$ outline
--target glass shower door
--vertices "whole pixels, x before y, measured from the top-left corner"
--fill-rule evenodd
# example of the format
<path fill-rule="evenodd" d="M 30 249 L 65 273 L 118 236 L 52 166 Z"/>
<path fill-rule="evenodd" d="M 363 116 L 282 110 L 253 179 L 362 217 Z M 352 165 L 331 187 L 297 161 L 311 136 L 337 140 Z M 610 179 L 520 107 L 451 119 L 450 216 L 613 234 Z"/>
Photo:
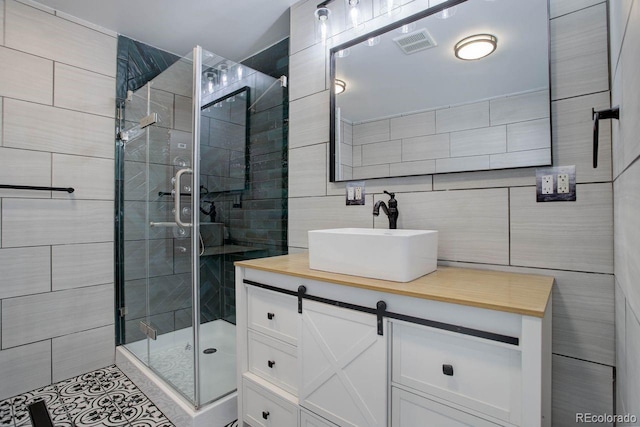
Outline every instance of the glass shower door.
<path fill-rule="evenodd" d="M 121 301 L 124 317 L 121 328 L 121 341 L 144 363 L 195 404 L 194 381 L 194 362 L 192 248 L 192 199 L 193 177 L 191 170 L 193 148 L 192 115 L 193 60 L 185 56 L 142 88 L 130 95 L 124 105 L 123 156 L 123 174 L 122 178 L 123 198 L 122 208 L 124 217 L 122 259 L 124 274 Z"/>

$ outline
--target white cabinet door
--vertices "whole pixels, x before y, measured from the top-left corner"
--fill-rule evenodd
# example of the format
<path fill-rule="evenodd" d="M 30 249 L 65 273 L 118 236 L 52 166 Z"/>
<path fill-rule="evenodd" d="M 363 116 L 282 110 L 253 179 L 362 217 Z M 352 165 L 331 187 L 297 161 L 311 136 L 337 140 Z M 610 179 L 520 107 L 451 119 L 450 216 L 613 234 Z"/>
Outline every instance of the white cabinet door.
<path fill-rule="evenodd" d="M 495 427 L 499 425 L 456 409 L 413 394 L 403 390 L 393 387 L 392 392 L 392 427 L 414 427 L 421 426 L 454 427 Z"/>
<path fill-rule="evenodd" d="M 337 307 L 312 301 L 305 300 L 303 304 L 302 317 L 298 347 L 300 375 L 299 401 L 302 406 L 343 427 L 351 426 L 368 427 L 387 426 L 387 347 L 386 322 L 383 336 L 377 334 L 376 317 L 375 315 Z"/>

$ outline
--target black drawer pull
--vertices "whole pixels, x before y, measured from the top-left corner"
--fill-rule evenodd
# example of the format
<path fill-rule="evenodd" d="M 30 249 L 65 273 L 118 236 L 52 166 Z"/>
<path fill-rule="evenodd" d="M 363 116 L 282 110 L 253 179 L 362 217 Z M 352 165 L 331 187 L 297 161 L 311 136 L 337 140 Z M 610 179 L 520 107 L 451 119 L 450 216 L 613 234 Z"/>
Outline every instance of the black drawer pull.
<path fill-rule="evenodd" d="M 273 313 L 267 313 L 267 316 L 269 320 L 272 320 L 275 316 L 275 314 Z"/>
<path fill-rule="evenodd" d="M 453 366 L 452 365 L 444 364 L 442 367 L 443 374 L 449 376 L 453 376 L 454 374 Z"/>
<path fill-rule="evenodd" d="M 273 361 L 269 360 L 268 362 L 268 366 L 269 368 L 273 368 L 275 364 L 275 361 Z"/>
<path fill-rule="evenodd" d="M 263 419 L 267 420 L 270 414 L 269 412 L 265 411 L 263 411 L 262 414 Z"/>

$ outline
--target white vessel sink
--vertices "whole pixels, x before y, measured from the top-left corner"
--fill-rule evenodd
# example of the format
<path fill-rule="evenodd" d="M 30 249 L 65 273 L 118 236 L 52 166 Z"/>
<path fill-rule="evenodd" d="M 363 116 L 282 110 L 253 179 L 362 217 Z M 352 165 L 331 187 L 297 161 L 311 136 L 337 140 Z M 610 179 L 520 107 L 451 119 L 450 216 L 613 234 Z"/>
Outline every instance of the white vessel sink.
<path fill-rule="evenodd" d="M 437 246 L 438 242 L 437 231 L 429 230 L 378 229 L 356 228 L 341 228 L 339 229 L 313 230 L 308 232 L 309 244 L 309 258 L 310 268 L 319 270 L 400 282 L 408 282 L 436 270 L 437 266 Z"/>

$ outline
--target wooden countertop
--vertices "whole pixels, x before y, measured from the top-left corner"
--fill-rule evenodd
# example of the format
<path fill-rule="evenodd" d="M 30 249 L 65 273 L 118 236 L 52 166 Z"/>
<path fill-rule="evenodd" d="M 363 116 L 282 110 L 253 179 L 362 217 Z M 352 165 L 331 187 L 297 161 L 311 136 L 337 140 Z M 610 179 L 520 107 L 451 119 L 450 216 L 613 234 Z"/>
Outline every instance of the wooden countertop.
<path fill-rule="evenodd" d="M 426 299 L 539 317 L 543 317 L 551 292 L 555 277 L 547 276 L 439 266 L 437 271 L 421 277 L 411 282 L 403 283 L 328 272 L 310 269 L 307 253 L 280 256 L 235 262 L 237 266 L 360 288 Z"/>

